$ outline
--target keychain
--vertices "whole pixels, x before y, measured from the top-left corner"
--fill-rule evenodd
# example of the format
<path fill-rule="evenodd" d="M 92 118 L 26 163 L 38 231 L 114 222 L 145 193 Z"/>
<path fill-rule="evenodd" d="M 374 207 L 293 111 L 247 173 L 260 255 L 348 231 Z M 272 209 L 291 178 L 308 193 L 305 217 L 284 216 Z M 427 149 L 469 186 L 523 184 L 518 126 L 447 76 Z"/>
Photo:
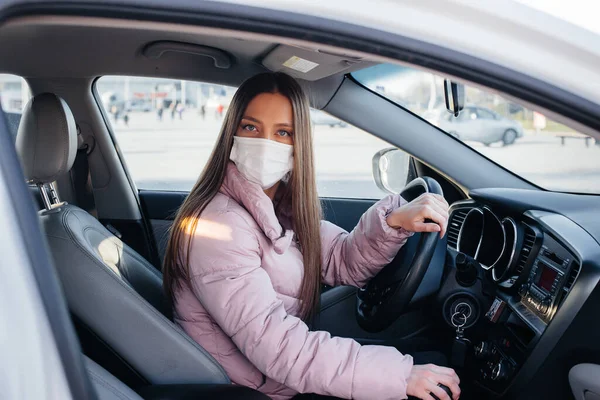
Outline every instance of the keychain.
<path fill-rule="evenodd" d="M 451 366 L 460 368 L 464 367 L 467 350 L 470 343 L 468 339 L 464 337 L 464 330 L 463 328 L 466 324 L 468 320 L 468 315 L 464 312 L 468 310 L 459 310 L 457 306 L 457 311 L 452 315 L 451 320 L 452 325 L 456 328 L 455 337 L 452 347 L 451 360 Z"/>

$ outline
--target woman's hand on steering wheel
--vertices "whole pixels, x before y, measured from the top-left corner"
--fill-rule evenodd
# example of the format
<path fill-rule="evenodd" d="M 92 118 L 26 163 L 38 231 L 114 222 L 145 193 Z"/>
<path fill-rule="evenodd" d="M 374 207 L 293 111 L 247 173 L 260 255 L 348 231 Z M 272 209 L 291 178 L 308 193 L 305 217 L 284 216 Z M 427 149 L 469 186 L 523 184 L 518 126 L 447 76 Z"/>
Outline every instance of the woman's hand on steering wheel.
<path fill-rule="evenodd" d="M 453 369 L 442 367 L 432 364 L 414 365 L 410 374 L 407 380 L 407 394 L 421 399 L 428 400 L 435 399 L 430 395 L 434 395 L 441 400 L 457 400 L 461 393 L 459 385 L 460 381 L 459 377 Z M 438 384 L 442 384 L 448 387 L 452 393 L 452 399 L 448 395 Z"/>
<path fill-rule="evenodd" d="M 379 332 L 388 327 L 406 310 L 414 297 L 433 259 L 436 249 L 446 247 L 443 242 L 439 247 L 440 238 L 445 235 L 448 223 L 448 204 L 443 197 L 443 190 L 437 181 L 429 177 L 419 177 L 406 185 L 400 195 L 410 202 L 388 212 L 386 221 L 390 228 L 402 228 L 407 231 L 421 233 L 406 240 L 408 246 L 401 249 L 392 260 L 359 291 L 356 306 L 356 318 L 361 327 L 370 332 Z M 443 262 L 443 259 L 436 258 L 436 263 Z"/>
<path fill-rule="evenodd" d="M 388 216 L 386 221 L 390 227 L 398 229 L 401 228 L 411 232 L 440 232 L 440 237 L 444 236 L 447 228 L 449 215 L 448 211 L 449 206 L 443 196 L 429 193 L 425 193 L 414 200 L 392 211 Z"/>

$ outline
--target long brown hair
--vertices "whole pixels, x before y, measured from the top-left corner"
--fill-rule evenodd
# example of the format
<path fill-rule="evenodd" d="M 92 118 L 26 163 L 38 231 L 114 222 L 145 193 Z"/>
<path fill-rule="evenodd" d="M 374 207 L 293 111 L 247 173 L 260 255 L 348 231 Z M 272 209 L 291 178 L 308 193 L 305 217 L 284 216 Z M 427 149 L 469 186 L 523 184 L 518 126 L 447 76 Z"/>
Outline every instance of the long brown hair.
<path fill-rule="evenodd" d="M 189 265 L 192 237 L 189 233 L 195 231 L 201 213 L 218 192 L 224 180 L 234 137 L 246 109 L 251 100 L 261 93 L 279 93 L 289 99 L 293 107 L 294 141 L 294 164 L 290 178 L 284 189 L 283 201 L 292 201 L 292 223 L 303 255 L 304 275 L 299 295 L 301 302 L 300 317 L 306 321 L 310 320 L 315 314 L 319 303 L 321 280 L 321 253 L 320 222 L 322 213 L 316 187 L 312 138 L 308 99 L 298 82 L 284 73 L 263 73 L 250 78 L 242 84 L 235 94 L 227 111 L 220 134 L 208 162 L 198 180 L 178 211 L 171 229 L 163 267 L 163 286 L 168 299 L 174 304 L 176 291 L 183 284 L 190 283 Z"/>

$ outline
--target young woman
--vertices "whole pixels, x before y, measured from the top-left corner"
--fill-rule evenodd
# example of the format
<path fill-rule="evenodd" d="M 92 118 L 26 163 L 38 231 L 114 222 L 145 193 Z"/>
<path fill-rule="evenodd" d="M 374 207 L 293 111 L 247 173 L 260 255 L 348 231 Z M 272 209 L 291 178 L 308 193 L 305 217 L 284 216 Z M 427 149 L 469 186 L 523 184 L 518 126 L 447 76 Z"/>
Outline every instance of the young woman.
<path fill-rule="evenodd" d="M 317 313 L 321 284 L 362 286 L 381 269 L 391 261 L 413 231 L 446 233 L 449 206 L 441 196 L 425 195 L 408 204 L 399 196 L 388 196 L 369 209 L 351 233 L 321 219 L 321 208 L 317 193 L 308 100 L 296 81 L 283 73 L 264 73 L 249 79 L 237 91 L 226 114 L 219 138 L 205 169 L 177 214 L 168 244 L 164 268 L 164 288 L 173 303 L 176 320 L 190 336 L 215 357 L 234 383 L 258 389 L 275 399 L 288 399 L 299 393 L 313 393 L 351 399 L 402 399 L 410 395 L 425 399 L 450 399 L 438 384 L 449 386 L 456 400 L 460 391 L 454 370 L 433 365 L 413 365 L 413 358 L 387 346 L 363 346 L 349 338 L 331 337 L 328 332 L 310 330 L 307 323 Z M 424 223 L 427 218 L 436 223 Z"/>

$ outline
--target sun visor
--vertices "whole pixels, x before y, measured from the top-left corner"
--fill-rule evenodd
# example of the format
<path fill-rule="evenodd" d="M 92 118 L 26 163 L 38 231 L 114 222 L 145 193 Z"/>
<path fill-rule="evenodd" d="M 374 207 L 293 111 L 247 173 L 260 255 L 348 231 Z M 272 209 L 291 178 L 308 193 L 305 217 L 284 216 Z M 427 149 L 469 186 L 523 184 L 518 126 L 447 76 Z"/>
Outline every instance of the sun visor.
<path fill-rule="evenodd" d="M 341 54 L 333 54 L 332 52 L 316 49 L 307 49 L 298 47 L 283 45 L 278 45 L 263 59 L 262 64 L 271 71 L 284 72 L 293 77 L 309 81 L 314 81 L 342 72 L 354 70 L 361 64 L 362 59 L 353 55 Z"/>

